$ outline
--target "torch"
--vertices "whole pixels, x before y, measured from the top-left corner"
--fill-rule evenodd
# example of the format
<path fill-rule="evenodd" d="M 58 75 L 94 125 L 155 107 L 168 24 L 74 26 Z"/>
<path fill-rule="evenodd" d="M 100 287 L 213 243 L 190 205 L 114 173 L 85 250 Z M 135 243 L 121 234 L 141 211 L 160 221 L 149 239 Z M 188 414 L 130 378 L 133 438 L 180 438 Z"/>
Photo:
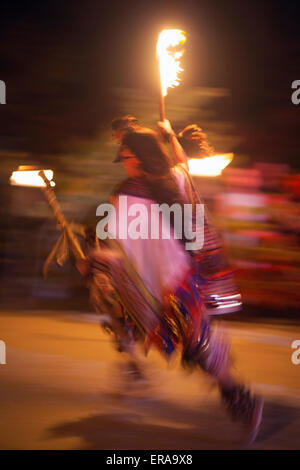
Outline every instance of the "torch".
<path fill-rule="evenodd" d="M 74 255 L 76 259 L 86 259 L 77 238 L 74 234 L 72 224 L 69 224 L 61 210 L 53 189 L 55 183 L 53 180 L 53 171 L 46 169 L 40 169 L 36 167 L 28 166 L 19 166 L 18 170 L 13 172 L 10 178 L 10 183 L 15 186 L 36 187 L 41 188 L 63 233 L 46 260 L 43 271 L 46 274 L 48 266 L 51 260 L 56 256 L 58 263 L 61 264 L 65 258 L 65 254 L 58 255 L 59 250 L 62 248 L 66 248 L 66 239 L 67 239 L 72 249 Z"/>
<path fill-rule="evenodd" d="M 182 30 L 174 29 L 164 30 L 159 34 L 156 49 L 157 58 L 158 58 L 160 78 L 160 119 L 162 122 L 165 118 L 165 107 L 164 98 L 167 94 L 168 88 L 178 86 L 180 82 L 179 73 L 183 70 L 180 65 L 180 59 L 183 54 L 184 50 L 178 50 L 178 46 L 182 45 L 186 40 L 186 36 Z"/>

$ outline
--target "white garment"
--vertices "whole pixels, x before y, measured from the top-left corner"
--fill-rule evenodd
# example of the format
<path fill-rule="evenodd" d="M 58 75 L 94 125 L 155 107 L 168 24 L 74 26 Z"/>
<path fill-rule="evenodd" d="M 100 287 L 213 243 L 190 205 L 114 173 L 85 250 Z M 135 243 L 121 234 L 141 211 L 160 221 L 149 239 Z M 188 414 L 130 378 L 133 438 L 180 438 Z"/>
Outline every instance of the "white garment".
<path fill-rule="evenodd" d="M 168 230 L 167 222 L 163 218 L 161 213 L 159 219 L 159 238 L 155 239 L 151 238 L 151 208 L 153 204 L 158 204 L 154 200 L 128 195 L 126 200 L 127 206 L 127 214 L 121 213 L 124 209 L 124 205 L 119 198 L 126 195 L 120 195 L 115 201 L 116 221 L 115 226 L 108 231 L 120 242 L 126 254 L 138 272 L 146 286 L 150 291 L 158 300 L 162 300 L 163 290 L 174 291 L 185 276 L 190 266 L 190 258 L 183 245 L 179 240 L 175 239 L 171 228 L 169 239 L 163 239 L 161 234 Z M 143 219 L 148 226 L 147 239 L 133 239 L 128 232 L 128 229 L 132 220 L 137 218 L 139 211 L 133 216 L 129 214 L 133 204 L 142 204 L 146 211 L 146 215 Z M 185 179 L 181 170 L 173 169 L 181 191 L 184 195 L 184 189 Z M 120 231 L 126 232 L 128 236 L 124 239 L 120 238 Z"/>

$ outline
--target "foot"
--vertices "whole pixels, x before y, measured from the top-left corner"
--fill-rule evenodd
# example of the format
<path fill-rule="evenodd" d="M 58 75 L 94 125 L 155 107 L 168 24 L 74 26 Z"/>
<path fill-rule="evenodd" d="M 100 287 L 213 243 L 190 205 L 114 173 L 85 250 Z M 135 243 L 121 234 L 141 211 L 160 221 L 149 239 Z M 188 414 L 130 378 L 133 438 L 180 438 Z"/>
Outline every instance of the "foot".
<path fill-rule="evenodd" d="M 141 382 L 146 380 L 144 375 L 141 371 L 139 367 L 135 361 L 131 361 L 126 364 L 124 372 L 127 376 L 128 377 L 135 382 Z"/>
<path fill-rule="evenodd" d="M 262 418 L 263 406 L 263 398 L 253 395 L 251 395 L 250 390 L 242 386 L 238 385 L 229 390 L 221 390 L 222 399 L 233 419 L 241 421 L 246 427 L 249 434 L 248 436 L 247 443 L 249 445 L 253 443 L 258 433 Z"/>

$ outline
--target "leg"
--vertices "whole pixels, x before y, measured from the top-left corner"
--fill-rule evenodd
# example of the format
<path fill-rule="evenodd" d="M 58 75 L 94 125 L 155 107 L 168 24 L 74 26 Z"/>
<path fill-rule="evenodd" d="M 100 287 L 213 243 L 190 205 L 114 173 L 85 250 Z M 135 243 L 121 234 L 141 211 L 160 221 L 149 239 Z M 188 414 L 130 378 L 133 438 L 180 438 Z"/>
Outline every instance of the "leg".
<path fill-rule="evenodd" d="M 233 375 L 230 357 L 230 346 L 224 335 L 215 332 L 208 335 L 206 342 L 200 350 L 198 357 L 198 364 L 203 370 L 216 379 L 221 393 L 221 398 L 233 419 L 242 421 L 249 430 L 248 444 L 254 441 L 258 432 L 262 417 L 263 403 L 263 399 L 250 393 L 250 389 L 238 383 Z"/>

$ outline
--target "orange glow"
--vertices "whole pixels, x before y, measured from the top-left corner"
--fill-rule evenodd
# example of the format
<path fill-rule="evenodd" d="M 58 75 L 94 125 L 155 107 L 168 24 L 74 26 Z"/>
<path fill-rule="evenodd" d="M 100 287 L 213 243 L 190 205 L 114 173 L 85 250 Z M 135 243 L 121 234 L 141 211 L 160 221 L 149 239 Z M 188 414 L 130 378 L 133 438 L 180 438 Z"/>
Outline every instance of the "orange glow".
<path fill-rule="evenodd" d="M 11 174 L 10 181 L 11 185 L 23 186 L 34 187 L 45 187 L 46 185 L 42 178 L 38 175 L 41 169 L 37 169 L 33 170 L 32 167 L 20 166 L 17 171 L 13 171 L 12 176 Z M 50 185 L 54 188 L 56 182 L 52 181 L 53 177 L 53 171 L 48 169 L 43 170 L 47 179 L 50 181 Z"/>
<path fill-rule="evenodd" d="M 160 34 L 157 43 L 156 53 L 159 61 L 160 79 L 161 83 L 162 95 L 166 97 L 168 88 L 178 86 L 180 82 L 179 73 L 183 70 L 180 65 L 180 58 L 182 57 L 184 50 L 171 52 L 170 48 L 182 44 L 186 41 L 186 37 L 183 31 L 176 29 L 169 30 L 163 30 Z"/>
<path fill-rule="evenodd" d="M 215 155 L 208 157 L 202 158 L 188 159 L 189 174 L 197 176 L 209 176 L 213 177 L 221 175 L 222 171 L 230 164 L 234 157 L 233 153 L 228 153 L 221 155 Z"/>

